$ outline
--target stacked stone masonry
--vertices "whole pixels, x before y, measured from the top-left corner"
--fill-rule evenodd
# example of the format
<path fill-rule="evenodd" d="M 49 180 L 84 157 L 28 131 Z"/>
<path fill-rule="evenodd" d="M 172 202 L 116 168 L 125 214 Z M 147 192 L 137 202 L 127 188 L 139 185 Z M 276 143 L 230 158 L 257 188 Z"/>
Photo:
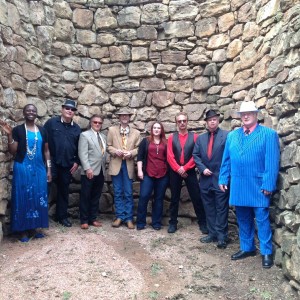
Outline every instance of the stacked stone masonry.
<path fill-rule="evenodd" d="M 221 127 L 229 130 L 241 125 L 236 112 L 242 100 L 254 100 L 260 109 L 260 119 L 262 123 L 277 130 L 281 140 L 281 167 L 277 194 L 273 197 L 271 209 L 274 231 L 274 245 L 276 249 L 276 263 L 281 266 L 291 285 L 300 291 L 300 109 L 300 0 L 294 0 L 137 0 L 42 0 L 38 1 L 20 0 L 0 0 L 0 117 L 6 119 L 13 125 L 22 122 L 22 108 L 27 103 L 33 103 L 37 106 L 41 125 L 53 115 L 59 115 L 64 97 L 70 97 L 78 100 L 78 114 L 75 119 L 83 129 L 87 127 L 89 117 L 96 112 L 105 116 L 104 130 L 118 121 L 115 112 L 122 106 L 130 107 L 134 112 L 132 122 L 144 135 L 154 119 L 162 121 L 168 134 L 175 131 L 174 115 L 180 110 L 187 111 L 190 119 L 190 129 L 200 133 L 204 131 L 203 111 L 208 108 L 218 109 L 223 117 Z M 2 133 L 0 140 L 0 237 L 9 220 L 9 209 L 11 182 L 11 156 L 7 153 L 7 138 Z M 100 207 L 102 212 L 111 212 L 113 200 L 111 184 L 108 177 Z M 80 190 L 78 173 L 71 187 L 70 212 L 76 215 Z M 180 215 L 194 217 L 192 208 L 185 190 L 183 190 Z M 134 182 L 135 201 L 139 191 L 139 182 Z M 50 202 L 50 214 L 55 206 Z M 167 193 L 166 210 L 168 206 L 169 193 Z"/>

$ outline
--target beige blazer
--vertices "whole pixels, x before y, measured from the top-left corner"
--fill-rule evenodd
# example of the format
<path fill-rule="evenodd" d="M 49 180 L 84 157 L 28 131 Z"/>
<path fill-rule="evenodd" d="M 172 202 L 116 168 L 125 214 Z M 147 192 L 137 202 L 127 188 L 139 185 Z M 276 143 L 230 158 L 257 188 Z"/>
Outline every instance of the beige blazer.
<path fill-rule="evenodd" d="M 116 149 L 122 149 L 122 140 L 120 132 L 120 126 L 114 126 L 109 128 L 107 136 L 107 143 L 108 151 L 110 154 L 109 170 L 108 171 L 109 175 L 113 175 L 114 176 L 119 174 L 121 167 L 123 159 L 115 155 Z M 140 141 L 140 132 L 137 130 L 130 127 L 127 143 L 127 150 L 132 152 L 132 157 L 126 160 L 127 169 L 129 178 L 133 179 L 135 174 L 134 169 L 134 157 L 137 156 L 138 148 Z"/>
<path fill-rule="evenodd" d="M 78 155 L 81 162 L 81 175 L 85 175 L 85 171 L 88 169 L 92 169 L 95 176 L 99 175 L 102 168 L 104 176 L 105 174 L 106 152 L 106 136 L 100 133 L 101 138 L 104 145 L 104 155 L 103 155 L 100 147 L 98 141 L 96 134 L 90 129 L 80 134 L 78 148 Z"/>

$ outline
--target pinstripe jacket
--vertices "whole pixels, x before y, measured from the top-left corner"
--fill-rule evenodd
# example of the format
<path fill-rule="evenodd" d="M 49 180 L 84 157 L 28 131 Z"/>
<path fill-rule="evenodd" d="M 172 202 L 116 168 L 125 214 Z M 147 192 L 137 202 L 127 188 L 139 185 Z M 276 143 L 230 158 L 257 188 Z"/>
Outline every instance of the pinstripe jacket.
<path fill-rule="evenodd" d="M 279 170 L 280 151 L 279 146 L 279 139 L 277 133 L 273 130 L 264 126 L 258 125 L 252 133 L 248 136 L 244 135 L 243 127 L 233 131 L 228 134 L 223 155 L 219 178 L 219 184 L 230 185 L 230 205 L 256 207 L 269 207 L 270 196 L 266 196 L 261 192 L 264 190 L 272 192 L 276 189 L 276 183 Z"/>

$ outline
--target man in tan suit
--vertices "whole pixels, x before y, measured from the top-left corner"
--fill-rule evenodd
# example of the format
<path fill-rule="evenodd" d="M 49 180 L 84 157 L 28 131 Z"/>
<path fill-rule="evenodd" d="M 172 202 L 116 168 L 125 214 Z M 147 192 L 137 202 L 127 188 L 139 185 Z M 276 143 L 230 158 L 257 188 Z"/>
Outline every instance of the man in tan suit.
<path fill-rule="evenodd" d="M 97 217 L 99 209 L 99 200 L 101 195 L 104 182 L 106 154 L 106 137 L 100 132 L 103 122 L 103 118 L 99 115 L 93 115 L 90 120 L 90 129 L 80 134 L 78 149 L 78 153 L 81 163 L 81 183 L 80 206 L 80 213 L 81 229 L 88 229 L 89 224 L 96 227 L 102 226 L 101 222 L 97 221 Z"/>
<path fill-rule="evenodd" d="M 129 229 L 134 229 L 133 220 L 133 199 L 132 182 L 134 175 L 134 157 L 137 155 L 138 147 L 140 140 L 140 135 L 139 131 L 129 126 L 130 118 L 132 114 L 128 108 L 121 108 L 117 114 L 119 117 L 120 125 L 116 126 L 110 127 L 108 131 L 107 140 L 108 151 L 110 154 L 109 171 L 109 175 L 111 175 L 114 189 L 114 197 L 116 217 L 112 224 L 113 227 L 119 227 L 124 221 Z"/>

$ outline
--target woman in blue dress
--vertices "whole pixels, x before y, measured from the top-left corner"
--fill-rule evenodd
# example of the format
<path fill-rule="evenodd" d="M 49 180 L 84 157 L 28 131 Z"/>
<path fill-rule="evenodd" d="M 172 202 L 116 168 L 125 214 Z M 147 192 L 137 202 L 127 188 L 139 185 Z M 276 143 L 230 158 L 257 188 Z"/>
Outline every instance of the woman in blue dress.
<path fill-rule="evenodd" d="M 10 125 L 0 119 L 0 125 L 8 137 L 8 150 L 14 157 L 13 178 L 12 183 L 11 206 L 11 230 L 20 234 L 20 242 L 28 242 L 31 237 L 36 238 L 41 238 L 45 235 L 38 229 L 43 228 L 48 228 L 48 211 L 47 182 L 51 181 L 51 164 L 46 131 L 41 127 L 35 124 L 35 120 L 37 116 L 37 108 L 32 104 L 27 104 L 22 111 L 25 119 L 25 123 L 17 126 L 12 129 Z"/>

